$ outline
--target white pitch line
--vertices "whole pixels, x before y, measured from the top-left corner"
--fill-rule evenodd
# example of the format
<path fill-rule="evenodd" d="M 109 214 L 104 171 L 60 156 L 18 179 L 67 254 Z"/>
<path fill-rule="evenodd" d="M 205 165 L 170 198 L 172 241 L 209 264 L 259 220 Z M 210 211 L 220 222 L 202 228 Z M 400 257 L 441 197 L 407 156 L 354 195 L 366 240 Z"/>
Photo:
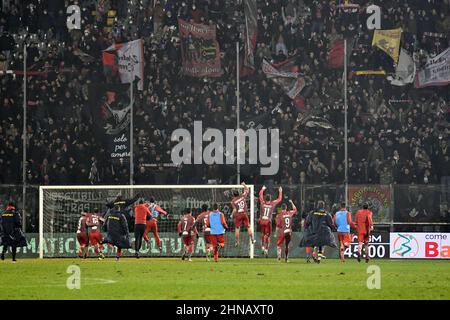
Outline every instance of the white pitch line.
<path fill-rule="evenodd" d="M 81 284 L 81 286 L 92 285 L 100 285 L 113 284 L 118 282 L 116 280 L 97 278 L 85 278 Z M 66 283 L 62 284 L 45 284 L 25 285 L 16 285 L 19 287 L 66 287 Z M 91 281 L 94 280 L 94 282 L 89 282 L 85 283 L 83 282 L 90 281 Z M 0 289 L 1 288 L 5 286 L 0 285 Z"/>

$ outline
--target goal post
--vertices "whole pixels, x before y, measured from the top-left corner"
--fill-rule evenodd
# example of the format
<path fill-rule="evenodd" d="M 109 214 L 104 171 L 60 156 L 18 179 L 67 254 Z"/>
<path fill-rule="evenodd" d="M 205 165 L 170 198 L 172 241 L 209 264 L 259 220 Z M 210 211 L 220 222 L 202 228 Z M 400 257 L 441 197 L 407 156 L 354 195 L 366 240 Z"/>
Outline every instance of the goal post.
<path fill-rule="evenodd" d="M 254 258 L 254 246 L 249 239 L 247 232 L 241 231 L 239 248 L 234 246 L 234 222 L 231 216 L 231 208 L 230 204 L 234 190 L 243 190 L 243 185 L 131 185 L 97 186 L 89 185 L 87 186 L 41 186 L 39 190 L 39 258 L 76 257 L 79 246 L 76 239 L 76 234 L 80 212 L 91 212 L 97 207 L 102 214 L 107 212 L 106 204 L 115 200 L 119 194 L 124 198 L 132 198 L 134 194 L 140 193 L 147 202 L 153 197 L 156 203 L 170 214 L 166 217 L 162 216 L 158 217 L 158 231 L 161 242 L 161 252 L 158 247 L 153 233 L 149 234 L 150 239 L 149 243 L 144 242 L 140 251 L 141 256 L 168 257 L 180 257 L 183 244 L 177 233 L 177 224 L 185 208 L 190 208 L 196 217 L 200 212 L 202 205 L 206 204 L 210 209 L 214 203 L 219 203 L 219 208 L 225 215 L 229 228 L 225 235 L 226 243 L 223 253 L 224 257 L 245 257 Z M 250 226 L 255 233 L 255 191 L 253 185 L 248 185 L 249 191 L 248 202 Z M 134 222 L 132 208 L 125 209 L 129 227 L 133 248 L 122 252 L 123 256 L 134 256 Z M 205 245 L 203 235 L 200 228 L 200 237 L 196 242 L 193 256 L 204 257 L 205 253 Z M 105 252 L 107 256 L 114 254 L 114 249 L 106 247 Z M 89 254 L 93 254 L 92 247 Z"/>

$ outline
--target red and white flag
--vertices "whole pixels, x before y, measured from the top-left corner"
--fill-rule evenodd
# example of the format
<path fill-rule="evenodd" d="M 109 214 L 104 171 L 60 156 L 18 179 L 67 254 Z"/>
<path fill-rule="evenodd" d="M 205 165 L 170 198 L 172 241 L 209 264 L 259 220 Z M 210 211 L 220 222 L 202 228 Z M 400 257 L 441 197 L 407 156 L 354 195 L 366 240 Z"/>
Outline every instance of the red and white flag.
<path fill-rule="evenodd" d="M 295 58 L 291 58 L 276 64 L 272 64 L 264 59 L 262 65 L 262 69 L 265 74 L 267 78 L 271 80 L 282 88 L 286 94 L 290 97 L 299 108 L 304 108 L 304 98 L 300 94 L 306 84 L 305 80 L 298 71 L 298 66 L 295 65 Z"/>
<path fill-rule="evenodd" d="M 114 44 L 103 51 L 103 63 L 106 73 L 110 73 L 112 75 L 119 75 L 121 83 L 130 83 L 138 78 L 139 81 L 137 86 L 138 90 L 143 90 L 144 68 L 144 53 L 143 40 L 141 39 L 124 43 Z"/>

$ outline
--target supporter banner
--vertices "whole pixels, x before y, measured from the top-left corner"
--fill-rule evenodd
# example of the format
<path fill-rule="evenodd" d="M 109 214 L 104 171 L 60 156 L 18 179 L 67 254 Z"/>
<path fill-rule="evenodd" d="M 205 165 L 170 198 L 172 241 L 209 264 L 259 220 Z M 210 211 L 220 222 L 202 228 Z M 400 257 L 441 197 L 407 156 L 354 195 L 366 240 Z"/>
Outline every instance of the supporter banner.
<path fill-rule="evenodd" d="M 327 59 L 329 67 L 334 68 L 338 68 L 343 66 L 344 62 L 344 41 L 343 39 L 339 39 L 332 43 L 328 52 L 328 56 Z"/>
<path fill-rule="evenodd" d="M 206 25 L 188 22 L 181 19 L 178 19 L 181 40 L 182 62 L 182 68 L 183 74 L 194 77 L 219 77 L 222 73 L 220 59 L 220 52 L 219 45 L 216 39 L 216 25 Z"/>
<path fill-rule="evenodd" d="M 357 71 L 353 71 L 352 73 L 356 75 L 386 75 L 386 72 L 383 70 L 359 70 Z"/>
<path fill-rule="evenodd" d="M 409 259 L 450 259 L 450 233 L 411 233 L 405 232 L 403 233 L 390 233 L 390 258 Z"/>
<path fill-rule="evenodd" d="M 276 64 L 271 64 L 265 59 L 263 60 L 262 69 L 268 79 L 270 79 L 282 88 L 287 95 L 292 99 L 294 103 L 300 111 L 300 114 L 297 120 L 306 126 L 313 127 L 321 127 L 327 129 L 332 128 L 332 125 L 325 119 L 318 116 L 313 116 L 311 109 L 307 110 L 305 107 L 305 97 L 300 94 L 306 85 L 306 81 L 299 72 L 299 68 L 296 64 L 296 57 L 291 58 Z M 311 85 L 304 90 L 304 95 L 307 96 L 309 89 L 313 87 Z"/>
<path fill-rule="evenodd" d="M 257 38 L 257 0 L 244 0 L 245 27 L 244 42 L 244 51 L 243 64 L 240 73 L 241 76 L 245 76 L 249 74 L 253 71 L 255 67 L 254 62 L 254 51 L 256 46 Z"/>
<path fill-rule="evenodd" d="M 415 64 L 411 56 L 407 52 L 407 51 L 402 48 L 400 52 L 399 62 L 396 68 L 395 74 L 390 80 L 389 76 L 388 79 L 392 85 L 403 86 L 414 81 L 416 70 Z"/>
<path fill-rule="evenodd" d="M 273 109 L 269 112 L 260 114 L 258 115 L 253 115 L 246 118 L 241 122 L 241 129 L 246 130 L 252 128 L 256 129 L 256 130 L 260 129 L 265 128 L 269 125 L 272 118 L 279 112 L 280 112 L 279 104 Z"/>
<path fill-rule="evenodd" d="M 285 92 L 291 99 L 295 101 L 300 95 L 300 93 L 305 86 L 305 80 L 299 75 L 301 74 L 297 72 L 298 68 L 295 64 L 295 58 L 292 58 L 277 64 L 271 65 L 267 60 L 263 60 L 262 68 L 268 79 L 270 79 L 277 84 L 282 87 Z"/>
<path fill-rule="evenodd" d="M 424 68 L 417 73 L 415 84 L 415 88 L 420 88 L 430 86 L 442 86 L 446 85 L 450 83 L 450 48 L 448 48 L 437 56 L 433 58 L 429 58 Z"/>
<path fill-rule="evenodd" d="M 130 83 L 137 78 L 139 79 L 137 86 L 138 90 L 143 90 L 144 68 L 144 54 L 143 39 L 133 41 L 119 44 L 115 44 L 103 51 L 103 56 L 102 58 L 104 67 L 112 69 L 110 71 L 113 75 L 118 73 L 120 77 L 121 83 Z"/>
<path fill-rule="evenodd" d="M 330 68 L 339 68 L 343 66 L 344 64 L 344 39 L 338 39 L 333 42 L 330 47 L 328 52 L 327 61 Z M 348 62 L 355 43 L 354 39 L 349 41 L 347 41 L 347 62 Z"/>
<path fill-rule="evenodd" d="M 384 30 L 375 30 L 373 35 L 372 46 L 376 46 L 388 54 L 394 61 L 396 63 L 398 62 L 400 46 L 400 42 L 402 30 L 400 27 L 396 29 Z"/>
<path fill-rule="evenodd" d="M 390 188 L 388 185 L 349 185 L 348 190 L 348 199 L 353 213 L 360 209 L 364 203 L 368 203 L 370 209 L 373 213 L 373 222 L 376 223 L 390 222 L 391 197 Z"/>
<path fill-rule="evenodd" d="M 300 120 L 306 127 L 320 127 L 324 129 L 332 129 L 333 127 L 333 125 L 326 119 L 322 117 L 321 117 L 309 115 L 306 116 Z"/>
<path fill-rule="evenodd" d="M 102 141 L 109 155 L 112 160 L 128 159 L 130 156 L 130 142 L 129 137 L 130 115 L 131 110 L 130 89 L 129 85 L 125 84 L 91 84 L 89 87 L 89 102 L 94 121 L 96 134 L 103 137 Z"/>

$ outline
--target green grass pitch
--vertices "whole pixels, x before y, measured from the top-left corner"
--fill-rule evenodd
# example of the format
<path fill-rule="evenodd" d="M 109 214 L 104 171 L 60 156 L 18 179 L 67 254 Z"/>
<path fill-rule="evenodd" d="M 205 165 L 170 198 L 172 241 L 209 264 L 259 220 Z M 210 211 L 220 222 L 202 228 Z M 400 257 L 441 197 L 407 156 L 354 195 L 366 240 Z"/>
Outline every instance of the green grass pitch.
<path fill-rule="evenodd" d="M 138 260 L 130 258 L 123 258 L 118 262 L 111 258 L 101 261 L 93 259 L 82 260 L 72 259 L 24 259 L 13 265 L 10 260 L 0 261 L 0 299 L 174 299 L 239 299 L 425 299 L 450 299 L 450 261 L 398 260 L 371 260 L 369 264 L 350 259 L 344 264 L 335 259 L 328 259 L 319 264 L 306 264 L 304 259 L 292 259 L 288 264 L 271 259 L 223 259 L 218 263 L 208 262 L 197 257 L 192 263 L 173 258 L 142 258 Z M 81 272 L 81 288 L 70 290 L 65 286 L 68 276 L 67 269 L 70 265 L 79 265 Z M 378 265 L 381 271 L 381 289 L 368 289 L 366 285 L 369 276 L 366 268 L 370 265 Z"/>

